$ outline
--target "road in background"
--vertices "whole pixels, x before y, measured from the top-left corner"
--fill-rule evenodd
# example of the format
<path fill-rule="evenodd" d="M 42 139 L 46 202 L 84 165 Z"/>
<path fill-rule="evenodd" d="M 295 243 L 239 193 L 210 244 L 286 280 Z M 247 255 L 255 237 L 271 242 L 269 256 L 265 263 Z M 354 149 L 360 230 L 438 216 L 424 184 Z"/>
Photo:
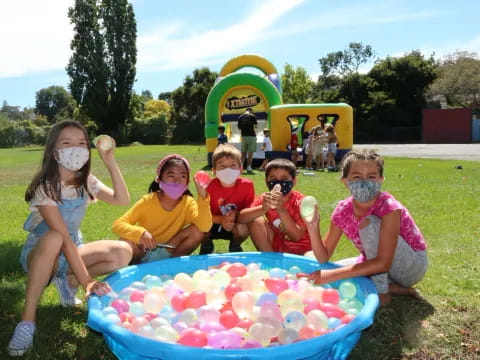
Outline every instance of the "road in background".
<path fill-rule="evenodd" d="M 381 156 L 418 158 L 433 158 L 457 160 L 467 160 L 480 161 L 480 144 L 477 143 L 473 144 L 354 144 L 353 149 L 375 149 Z"/>

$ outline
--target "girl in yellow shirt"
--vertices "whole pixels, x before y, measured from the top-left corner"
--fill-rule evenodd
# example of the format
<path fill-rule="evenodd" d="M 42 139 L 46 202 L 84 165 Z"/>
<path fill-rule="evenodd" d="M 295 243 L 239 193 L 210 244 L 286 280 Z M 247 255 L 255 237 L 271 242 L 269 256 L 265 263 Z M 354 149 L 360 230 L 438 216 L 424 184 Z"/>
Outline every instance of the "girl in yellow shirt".
<path fill-rule="evenodd" d="M 200 243 L 203 238 L 203 233 L 208 232 L 212 225 L 212 218 L 210 208 L 210 200 L 206 189 L 209 183 L 201 185 L 195 180 L 199 200 L 194 199 L 188 188 L 190 173 L 190 167 L 188 162 L 183 156 L 172 154 L 163 158 L 159 163 L 155 178 L 149 188 L 149 193 L 145 195 L 129 210 L 114 222 L 112 230 L 131 246 L 131 263 L 147 262 L 175 256 L 189 255 Z"/>

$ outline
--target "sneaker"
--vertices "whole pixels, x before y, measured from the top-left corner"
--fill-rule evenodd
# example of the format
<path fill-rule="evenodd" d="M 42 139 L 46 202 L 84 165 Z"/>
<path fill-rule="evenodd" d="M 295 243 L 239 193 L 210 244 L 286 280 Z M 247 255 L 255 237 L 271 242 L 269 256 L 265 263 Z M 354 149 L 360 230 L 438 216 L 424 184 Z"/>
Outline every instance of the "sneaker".
<path fill-rule="evenodd" d="M 22 321 L 17 324 L 14 333 L 9 343 L 8 348 L 9 355 L 13 357 L 20 356 L 24 355 L 33 345 L 33 338 L 35 330 L 35 324 L 30 321 Z"/>
<path fill-rule="evenodd" d="M 62 306 L 67 307 L 73 307 L 82 304 L 82 301 L 75 296 L 79 288 L 73 288 L 69 285 L 66 276 L 62 277 L 55 277 L 53 281 L 57 289 L 60 299 Z"/>
<path fill-rule="evenodd" d="M 239 245 L 229 244 L 229 252 L 243 252 L 243 248 Z"/>
<path fill-rule="evenodd" d="M 214 249 L 213 241 L 210 239 L 202 241 L 200 248 L 199 255 L 204 255 L 213 253 Z"/>

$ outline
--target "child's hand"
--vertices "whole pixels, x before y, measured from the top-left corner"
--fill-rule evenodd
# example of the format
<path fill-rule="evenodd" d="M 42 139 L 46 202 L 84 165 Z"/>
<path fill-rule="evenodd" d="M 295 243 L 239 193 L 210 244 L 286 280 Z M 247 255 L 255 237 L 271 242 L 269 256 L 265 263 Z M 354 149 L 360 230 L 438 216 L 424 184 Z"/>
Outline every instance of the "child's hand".
<path fill-rule="evenodd" d="M 283 195 L 281 191 L 281 186 L 280 184 L 276 184 L 273 188 L 270 194 L 271 198 L 271 203 L 274 208 L 281 211 L 283 208 Z"/>
<path fill-rule="evenodd" d="M 151 234 L 147 231 L 145 231 L 142 235 L 140 239 L 140 242 L 143 247 L 144 250 L 156 248 L 156 242 Z"/>
<path fill-rule="evenodd" d="M 221 224 L 222 228 L 229 232 L 232 231 L 235 224 L 236 213 L 233 211 L 229 211 L 227 214 L 222 217 L 222 221 Z"/>
<path fill-rule="evenodd" d="M 112 290 L 109 284 L 105 282 L 101 282 L 94 280 L 93 280 L 86 285 L 85 290 L 86 292 L 85 297 L 87 298 L 93 294 L 97 295 L 98 296 L 102 296 L 107 294 L 111 292 Z"/>
<path fill-rule="evenodd" d="M 318 211 L 318 206 L 316 205 L 315 204 L 313 216 L 309 222 L 307 218 L 304 218 L 302 217 L 307 228 L 313 228 L 318 227 L 318 225 L 320 221 L 320 215 Z"/>
<path fill-rule="evenodd" d="M 309 275 L 308 280 L 314 283 L 315 284 L 323 284 L 322 278 L 321 275 L 321 270 L 317 270 Z"/>
<path fill-rule="evenodd" d="M 206 198 L 208 194 L 207 193 L 207 189 L 212 179 L 211 179 L 207 182 L 203 184 L 201 184 L 198 180 L 194 178 L 194 182 L 197 190 L 198 195 L 203 198 Z"/>
<path fill-rule="evenodd" d="M 95 145 L 100 156 L 102 160 L 106 163 L 114 159 L 114 152 L 116 147 L 116 143 L 114 139 L 113 138 L 108 136 L 106 139 L 101 137 L 97 142 Z M 106 146 L 102 146 L 103 141 L 104 142 L 108 142 L 110 141 L 111 143 L 111 147 Z"/>

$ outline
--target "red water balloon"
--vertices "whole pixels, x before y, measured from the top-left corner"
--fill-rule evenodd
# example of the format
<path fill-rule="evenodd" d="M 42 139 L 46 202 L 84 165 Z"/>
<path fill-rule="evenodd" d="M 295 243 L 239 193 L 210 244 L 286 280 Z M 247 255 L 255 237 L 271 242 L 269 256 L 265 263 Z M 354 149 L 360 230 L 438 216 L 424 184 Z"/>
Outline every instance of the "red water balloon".
<path fill-rule="evenodd" d="M 189 328 L 184 330 L 179 334 L 179 338 L 178 343 L 182 344 L 183 345 L 195 347 L 203 347 L 207 345 L 208 341 L 207 335 L 203 332 L 200 330 L 193 328 Z"/>
<path fill-rule="evenodd" d="M 325 303 L 329 303 L 337 305 L 340 301 L 341 300 L 340 297 L 338 290 L 332 288 L 329 288 L 325 289 L 322 295 L 322 301 Z"/>
<path fill-rule="evenodd" d="M 196 309 L 202 307 L 200 306 L 206 305 L 206 293 L 203 291 L 197 290 L 199 291 L 194 291 L 187 296 L 183 304 L 186 308 L 192 308 Z"/>
<path fill-rule="evenodd" d="M 231 283 L 232 284 L 230 284 L 226 286 L 224 291 L 225 293 L 225 295 L 228 301 L 231 301 L 233 297 L 237 292 L 242 291 L 241 287 L 239 285 Z"/>
<path fill-rule="evenodd" d="M 240 320 L 236 313 L 234 311 L 230 310 L 225 310 L 227 311 L 222 312 L 219 319 L 220 324 L 222 324 L 226 329 L 230 329 L 234 327 L 238 324 Z"/>
<path fill-rule="evenodd" d="M 268 289 L 272 292 L 278 295 L 279 294 L 289 288 L 288 284 L 285 279 L 275 278 L 268 278 L 266 279 L 265 280 L 265 284 Z"/>
<path fill-rule="evenodd" d="M 240 263 L 234 263 L 229 266 L 228 267 L 226 271 L 233 277 L 238 277 L 243 276 L 247 273 L 247 269 L 245 265 Z"/>
<path fill-rule="evenodd" d="M 210 180 L 210 176 L 207 172 L 200 170 L 194 176 L 195 181 L 199 183 L 201 185 L 206 185 Z"/>

